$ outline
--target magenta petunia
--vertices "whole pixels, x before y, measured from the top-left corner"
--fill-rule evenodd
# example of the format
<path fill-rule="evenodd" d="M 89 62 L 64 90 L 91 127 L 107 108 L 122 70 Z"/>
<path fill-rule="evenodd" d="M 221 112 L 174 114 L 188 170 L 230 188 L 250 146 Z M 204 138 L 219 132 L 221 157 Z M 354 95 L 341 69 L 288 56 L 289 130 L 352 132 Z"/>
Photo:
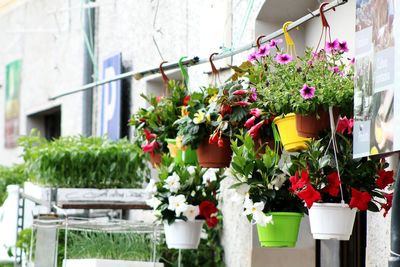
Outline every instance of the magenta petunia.
<path fill-rule="evenodd" d="M 279 63 L 280 64 L 287 64 L 291 62 L 292 60 L 292 56 L 288 54 L 277 54 L 275 58 L 275 61 Z"/>
<path fill-rule="evenodd" d="M 316 91 L 315 87 L 311 87 L 306 84 L 304 84 L 302 88 L 301 90 L 300 88 L 300 93 L 304 100 L 305 99 L 310 99 L 314 97 L 315 95 L 315 89 Z"/>
<path fill-rule="evenodd" d="M 248 61 L 252 62 L 253 61 L 257 60 L 257 52 L 254 52 L 248 55 Z"/>
<path fill-rule="evenodd" d="M 271 39 L 269 43 L 270 47 L 275 47 L 279 45 L 279 44 L 283 42 L 283 40 L 281 39 Z"/>
<path fill-rule="evenodd" d="M 256 88 L 252 88 L 250 89 L 251 93 L 249 99 L 249 100 L 253 102 L 257 100 L 257 93 Z"/>
<path fill-rule="evenodd" d="M 355 57 L 352 58 L 348 60 L 350 60 L 350 64 L 353 65 L 355 64 Z"/>
<path fill-rule="evenodd" d="M 249 113 L 257 118 L 260 116 L 261 116 L 262 110 L 258 108 L 255 108 L 251 109 Z"/>
<path fill-rule="evenodd" d="M 257 52 L 256 55 L 257 58 L 265 57 L 266 56 L 269 54 L 270 46 L 268 45 L 263 45 L 265 46 L 261 46 Z"/>
<path fill-rule="evenodd" d="M 340 48 L 340 44 L 338 40 L 338 39 L 333 40 L 335 41 L 330 42 L 326 42 L 325 49 L 328 53 L 333 53 L 339 50 Z"/>
<path fill-rule="evenodd" d="M 348 46 L 346 41 L 342 41 L 344 42 L 339 42 L 339 51 L 342 52 L 348 52 L 349 50 Z"/>

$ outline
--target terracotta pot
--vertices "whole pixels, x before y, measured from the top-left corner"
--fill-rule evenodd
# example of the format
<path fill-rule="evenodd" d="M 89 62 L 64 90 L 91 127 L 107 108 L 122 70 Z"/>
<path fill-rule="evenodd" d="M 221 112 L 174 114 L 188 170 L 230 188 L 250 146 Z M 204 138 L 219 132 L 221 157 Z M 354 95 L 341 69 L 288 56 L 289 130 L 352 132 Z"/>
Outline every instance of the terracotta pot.
<path fill-rule="evenodd" d="M 330 123 L 329 112 L 321 108 L 318 112 L 319 120 L 315 112 L 308 115 L 304 115 L 296 114 L 296 128 L 299 136 L 304 137 L 313 138 L 317 138 L 321 132 L 326 130 L 330 127 Z M 334 108 L 333 113 L 335 125 L 340 112 L 338 108 Z"/>
<path fill-rule="evenodd" d="M 230 145 L 230 140 L 226 138 L 223 138 L 224 143 L 224 147 L 220 147 L 216 144 L 209 144 L 206 138 L 199 146 L 197 150 L 197 155 L 199 163 L 202 167 L 207 168 L 220 168 L 229 167 L 231 160 L 232 155 L 232 151 Z"/>
<path fill-rule="evenodd" d="M 150 153 L 150 161 L 153 167 L 157 167 L 160 166 L 161 162 L 161 155 L 162 157 L 161 153 Z"/>

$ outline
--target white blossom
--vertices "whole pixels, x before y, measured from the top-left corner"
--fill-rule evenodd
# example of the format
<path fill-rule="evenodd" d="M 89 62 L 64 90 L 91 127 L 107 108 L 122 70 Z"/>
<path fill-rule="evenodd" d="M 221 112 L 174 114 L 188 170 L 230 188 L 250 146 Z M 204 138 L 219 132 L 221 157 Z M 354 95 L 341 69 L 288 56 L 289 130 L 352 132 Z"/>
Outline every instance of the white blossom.
<path fill-rule="evenodd" d="M 180 216 L 182 212 L 184 212 L 187 210 L 188 206 L 186 203 L 186 199 L 184 195 L 179 195 L 175 196 L 169 196 L 168 200 L 169 204 L 168 209 L 176 212 L 176 216 Z"/>
<path fill-rule="evenodd" d="M 187 167 L 187 169 L 190 175 L 194 175 L 196 171 L 196 167 L 194 166 L 191 166 Z"/>
<path fill-rule="evenodd" d="M 272 216 L 267 216 L 263 211 L 265 204 L 264 202 L 259 202 L 253 203 L 253 202 L 250 198 L 246 197 L 243 205 L 245 210 L 244 210 L 243 214 L 247 216 L 247 215 L 251 215 L 254 222 L 255 223 L 259 225 L 264 226 L 269 223 L 272 223 Z"/>
<path fill-rule="evenodd" d="M 217 181 L 217 177 L 216 172 L 219 170 L 214 168 L 210 168 L 204 173 L 203 178 L 203 184 L 208 185 L 206 184 L 210 183 L 214 181 Z"/>
<path fill-rule="evenodd" d="M 161 204 L 161 201 L 157 198 L 153 196 L 151 199 L 148 199 L 145 201 L 147 205 L 153 208 L 154 210 L 158 208 L 157 207 Z"/>
<path fill-rule="evenodd" d="M 187 205 L 187 207 L 186 211 L 183 212 L 183 215 L 187 217 L 188 221 L 194 221 L 197 216 L 198 216 L 200 211 L 199 210 L 199 206 Z"/>
<path fill-rule="evenodd" d="M 165 180 L 165 184 L 166 183 L 163 187 L 169 190 L 174 193 L 178 192 L 178 191 L 180 188 L 180 178 L 175 172 Z"/>
<path fill-rule="evenodd" d="M 154 179 L 150 179 L 149 183 L 148 184 L 145 189 L 145 192 L 150 193 L 152 194 L 157 192 L 157 190 L 156 181 Z"/>

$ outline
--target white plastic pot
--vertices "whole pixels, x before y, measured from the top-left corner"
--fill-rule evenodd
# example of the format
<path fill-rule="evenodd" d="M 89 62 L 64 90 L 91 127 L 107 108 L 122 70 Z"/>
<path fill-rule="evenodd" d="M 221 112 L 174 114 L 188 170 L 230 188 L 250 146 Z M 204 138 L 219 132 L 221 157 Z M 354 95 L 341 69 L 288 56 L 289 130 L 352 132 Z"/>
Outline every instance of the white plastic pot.
<path fill-rule="evenodd" d="M 115 266 L 122 267 L 162 267 L 165 265 L 162 263 L 145 262 L 137 261 L 131 261 L 117 260 L 95 259 L 68 259 L 63 261 L 63 267 L 117 267 Z"/>
<path fill-rule="evenodd" d="M 176 220 L 175 222 L 169 225 L 168 222 L 164 222 L 164 228 L 166 240 L 167 245 L 169 249 L 197 249 L 200 242 L 200 238 L 202 227 L 204 223 L 204 220 L 186 221 L 180 220 Z"/>
<path fill-rule="evenodd" d="M 356 209 L 350 209 L 347 204 L 333 203 L 314 203 L 312 207 L 309 210 L 309 217 L 311 230 L 314 239 L 330 239 L 345 240 L 349 240 L 351 235 L 355 219 Z"/>

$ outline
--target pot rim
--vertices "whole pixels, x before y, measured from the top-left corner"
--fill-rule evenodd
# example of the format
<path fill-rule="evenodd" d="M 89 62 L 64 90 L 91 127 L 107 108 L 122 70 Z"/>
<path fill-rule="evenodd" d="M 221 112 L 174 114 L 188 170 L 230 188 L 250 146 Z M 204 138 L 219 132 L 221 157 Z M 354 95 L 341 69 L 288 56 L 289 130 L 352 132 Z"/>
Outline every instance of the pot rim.
<path fill-rule="evenodd" d="M 281 120 L 285 119 L 289 117 L 289 119 L 293 117 L 295 117 L 296 114 L 294 113 L 289 113 L 287 114 L 283 114 L 274 118 L 273 122 L 275 123 Z"/>
<path fill-rule="evenodd" d="M 198 223 L 203 222 L 204 224 L 205 220 L 203 219 L 196 219 L 193 221 L 186 220 L 188 221 L 186 221 L 182 219 L 175 219 L 175 220 L 172 224 L 168 224 L 168 221 L 166 220 L 161 221 L 165 224 L 171 225 L 176 222 L 194 223 Z"/>
<path fill-rule="evenodd" d="M 269 215 L 274 215 L 283 216 L 281 215 L 286 216 L 292 216 L 303 217 L 304 215 L 304 213 L 296 212 L 269 212 L 264 214 Z"/>
<path fill-rule="evenodd" d="M 344 204 L 340 203 L 321 203 L 315 202 L 311 208 L 315 205 L 318 207 L 336 207 L 347 208 L 351 209 L 347 203 Z"/>

